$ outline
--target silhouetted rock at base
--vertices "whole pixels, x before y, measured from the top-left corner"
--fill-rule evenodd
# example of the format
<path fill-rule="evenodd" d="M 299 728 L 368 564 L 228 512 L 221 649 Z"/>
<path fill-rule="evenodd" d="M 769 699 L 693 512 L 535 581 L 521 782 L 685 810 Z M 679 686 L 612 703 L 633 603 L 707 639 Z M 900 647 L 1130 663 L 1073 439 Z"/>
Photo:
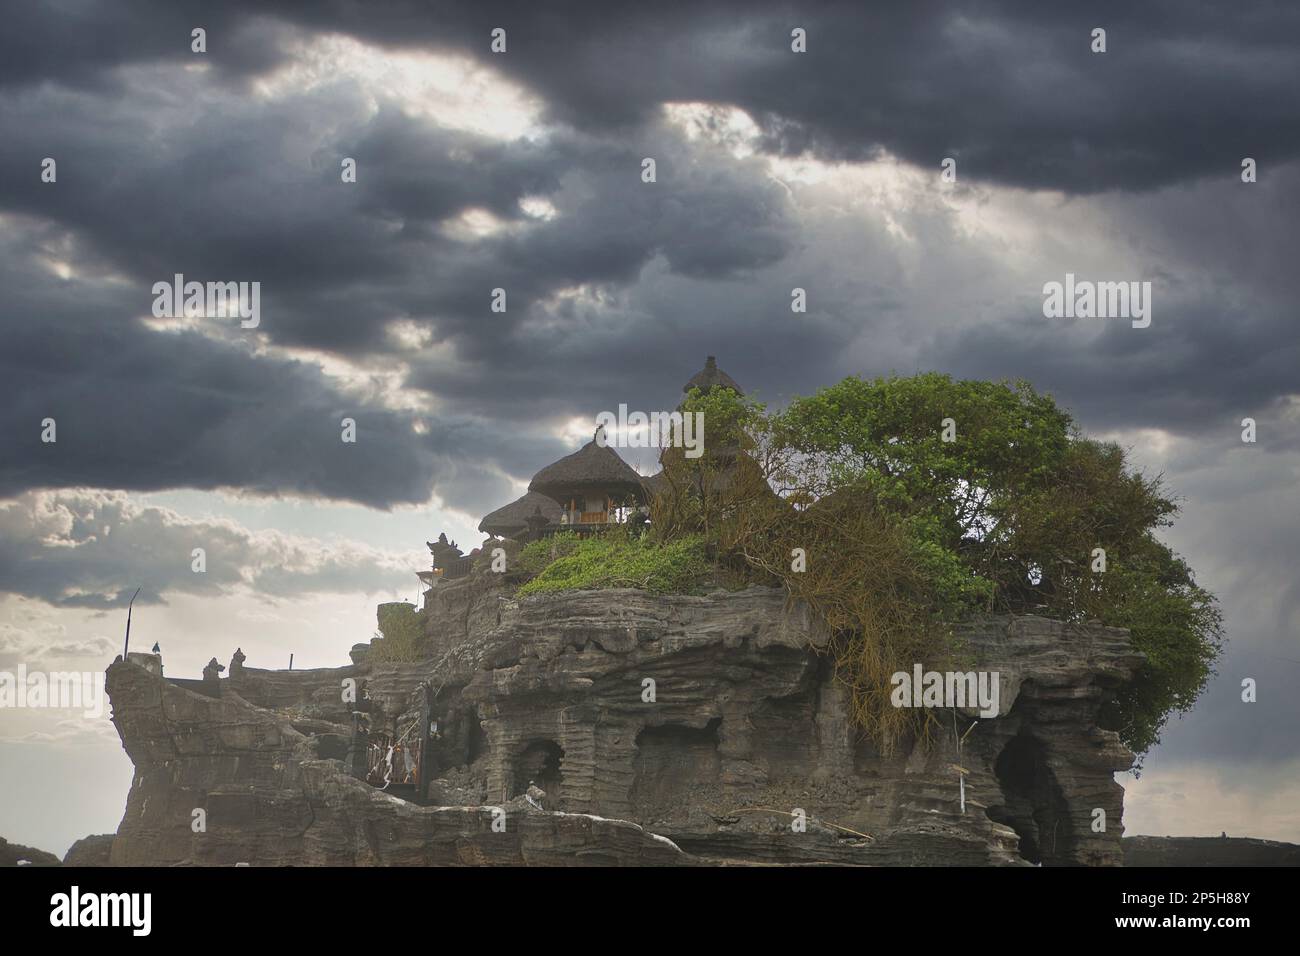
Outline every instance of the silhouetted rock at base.
<path fill-rule="evenodd" d="M 1132 867 L 1261 867 L 1300 866 L 1300 845 L 1259 839 L 1231 837 L 1169 837 L 1135 836 L 1123 839 L 1124 865 Z"/>
<path fill-rule="evenodd" d="M 61 865 L 58 857 L 45 851 L 17 844 L 11 844 L 5 838 L 0 838 L 0 867 L 14 867 L 19 865 L 20 861 L 26 861 L 27 865 L 48 867 Z"/>

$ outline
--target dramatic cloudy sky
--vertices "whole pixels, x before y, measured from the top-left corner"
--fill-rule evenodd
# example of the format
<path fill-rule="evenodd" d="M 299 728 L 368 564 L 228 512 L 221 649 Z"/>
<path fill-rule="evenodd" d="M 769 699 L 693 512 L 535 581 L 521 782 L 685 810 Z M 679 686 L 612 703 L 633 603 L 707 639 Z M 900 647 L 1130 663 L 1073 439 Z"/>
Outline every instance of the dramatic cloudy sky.
<path fill-rule="evenodd" d="M 534 470 L 585 441 L 600 410 L 668 408 L 708 353 L 757 396 L 775 404 L 846 376 L 938 369 L 962 377 L 1025 377 L 1072 409 L 1089 434 L 1117 439 L 1184 498 L 1184 516 L 1167 537 L 1223 601 L 1231 644 L 1213 686 L 1127 785 L 1129 832 L 1234 834 L 1300 840 L 1300 506 L 1300 271 L 1294 267 L 1300 206 L 1300 9 L 1289 3 L 891 4 L 637 4 L 243 3 L 5 3 L 0 56 L 0 668 L 101 670 L 119 648 L 128 596 L 139 586 L 133 641 L 161 644 L 169 673 L 188 676 L 241 644 L 254 666 L 331 666 L 372 633 L 376 602 L 416 595 L 425 542 L 443 529 L 470 546 L 479 516 L 518 495 Z M 117 827 L 131 771 L 110 725 L 64 712 L 0 712 L 0 835 L 60 852 L 76 837 Z M 1065 276 L 1153 283 L 1152 323 L 1043 318 L 1042 285 Z M 261 282 L 261 322 L 153 317 L 151 286 L 178 273 L 199 280 Z M 1259 680 L 1259 703 L 1240 702 L 1242 677 Z M 791 313 L 791 288 L 807 289 L 808 313 Z M 190 571 L 192 548 L 207 549 L 207 574 Z M 341 418 L 357 421 L 358 442 L 340 442 Z M 1258 420 L 1258 443 L 1240 441 L 1245 416 Z M 192 28 L 207 29 L 207 53 L 191 52 Z M 807 30 L 807 53 L 790 51 L 792 28 Z M 42 419 L 57 420 L 57 443 L 41 443 Z M 1257 160 L 1258 182 L 1242 183 L 1242 158 Z M 1107 53 L 1089 50 L 1096 26 L 1107 29 Z M 494 27 L 507 30 L 506 53 L 489 50 Z M 641 182 L 643 158 L 657 160 L 657 183 Z M 940 181 L 943 158 L 957 160 L 957 182 Z M 489 310 L 495 287 L 507 289 L 507 312 Z M 356 159 L 357 182 L 342 182 L 342 159 Z M 41 182 L 44 158 L 56 159 L 57 181 Z"/>

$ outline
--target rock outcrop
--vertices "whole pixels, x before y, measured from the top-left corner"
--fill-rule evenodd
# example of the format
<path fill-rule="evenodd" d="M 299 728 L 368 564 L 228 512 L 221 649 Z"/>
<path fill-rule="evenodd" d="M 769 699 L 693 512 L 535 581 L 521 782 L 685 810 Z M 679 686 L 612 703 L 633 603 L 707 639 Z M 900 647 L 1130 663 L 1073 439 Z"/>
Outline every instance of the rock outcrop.
<path fill-rule="evenodd" d="M 33 866 L 60 866 L 60 860 L 54 854 L 27 846 L 9 843 L 6 839 L 0 837 L 0 867 Z"/>
<path fill-rule="evenodd" d="M 1001 674 L 1000 714 L 978 721 L 973 711 L 944 711 L 944 732 L 886 757 L 853 730 L 846 691 L 833 678 L 822 635 L 808 613 L 771 588 L 667 598 L 633 590 L 586 591 L 515 599 L 479 574 L 436 588 L 426 599 L 432 657 L 420 663 L 382 663 L 355 647 L 351 666 L 285 673 L 241 666 L 220 680 L 178 681 L 118 660 L 107 671 L 113 718 L 137 772 L 109 858 L 116 865 L 156 864 L 763 864 L 1121 864 L 1122 791 L 1112 776 L 1133 762 L 1115 734 L 1097 729 L 1098 709 L 1141 662 L 1123 630 L 1025 617 L 992 619 L 963 629 L 960 636 L 973 668 Z M 421 681 L 430 683 L 437 728 L 428 806 L 398 798 L 358 779 L 354 710 L 372 727 L 407 727 L 421 711 Z M 360 704 L 346 698 L 350 681 L 364 690 Z"/>
<path fill-rule="evenodd" d="M 100 834 L 87 836 L 73 843 L 65 855 L 63 861 L 63 866 L 78 867 L 97 867 L 110 865 L 110 857 L 115 834 Z"/>
<path fill-rule="evenodd" d="M 1300 866 L 1300 845 L 1289 843 L 1249 838 L 1219 837 L 1170 837 L 1136 836 L 1123 839 L 1124 862 L 1126 866 L 1141 867 L 1263 867 Z"/>

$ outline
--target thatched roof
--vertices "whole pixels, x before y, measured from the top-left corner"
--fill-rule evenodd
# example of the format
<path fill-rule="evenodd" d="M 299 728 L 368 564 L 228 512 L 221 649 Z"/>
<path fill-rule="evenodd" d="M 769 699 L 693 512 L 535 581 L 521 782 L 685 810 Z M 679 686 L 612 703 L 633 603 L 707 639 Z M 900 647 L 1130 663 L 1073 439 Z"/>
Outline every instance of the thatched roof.
<path fill-rule="evenodd" d="M 549 522 L 558 522 L 562 514 L 562 509 L 555 501 L 546 495 L 530 491 L 518 499 L 492 512 L 483 518 L 478 527 L 479 532 L 508 537 L 527 528 L 527 519 L 538 509 Z"/>
<path fill-rule="evenodd" d="M 642 479 L 610 446 L 601 447 L 594 439 L 578 451 L 555 462 L 539 471 L 529 484 L 529 491 L 547 495 L 558 500 L 568 493 L 588 489 L 641 496 L 643 492 Z"/>
<path fill-rule="evenodd" d="M 708 355 L 704 368 L 688 381 L 683 388 L 683 392 L 688 392 L 693 388 L 699 388 L 702 392 L 706 392 L 715 387 L 723 387 L 732 389 L 739 395 L 744 395 L 743 391 L 737 383 L 726 373 L 717 367 L 716 358 Z"/>

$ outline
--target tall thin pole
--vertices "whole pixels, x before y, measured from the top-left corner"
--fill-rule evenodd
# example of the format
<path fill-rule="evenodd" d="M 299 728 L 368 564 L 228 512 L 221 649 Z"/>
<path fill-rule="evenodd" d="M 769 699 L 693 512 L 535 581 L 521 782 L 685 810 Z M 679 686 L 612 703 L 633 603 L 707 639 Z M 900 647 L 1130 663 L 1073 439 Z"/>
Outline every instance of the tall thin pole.
<path fill-rule="evenodd" d="M 126 634 L 122 661 L 126 660 L 129 647 L 129 641 L 131 618 L 133 604 L 141 589 L 139 586 L 128 605 L 128 618 L 126 628 Z"/>
<path fill-rule="evenodd" d="M 419 721 L 419 754 L 416 773 L 416 803 L 423 806 L 427 803 L 429 783 L 436 768 L 433 763 L 431 724 L 433 713 L 433 694 L 431 685 L 425 680 L 416 686 L 422 691 L 422 702 Z"/>

